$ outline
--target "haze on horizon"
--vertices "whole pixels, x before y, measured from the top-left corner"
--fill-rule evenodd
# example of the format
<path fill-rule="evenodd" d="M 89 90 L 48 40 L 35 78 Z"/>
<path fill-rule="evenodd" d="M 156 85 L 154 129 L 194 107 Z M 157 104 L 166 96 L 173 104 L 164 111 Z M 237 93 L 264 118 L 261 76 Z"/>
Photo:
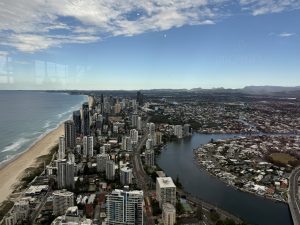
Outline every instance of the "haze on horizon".
<path fill-rule="evenodd" d="M 98 89 L 106 90 L 119 89 L 126 90 L 172 88 L 176 89 L 187 88 L 241 88 L 252 85 L 300 86 L 299 66 L 300 52 L 300 2 L 291 0 L 239 0 L 235 1 L 225 0 L 176 0 L 127 1 L 122 2 L 102 0 L 55 0 L 51 1 L 27 0 L 3 0 L 0 9 L 0 89 Z"/>

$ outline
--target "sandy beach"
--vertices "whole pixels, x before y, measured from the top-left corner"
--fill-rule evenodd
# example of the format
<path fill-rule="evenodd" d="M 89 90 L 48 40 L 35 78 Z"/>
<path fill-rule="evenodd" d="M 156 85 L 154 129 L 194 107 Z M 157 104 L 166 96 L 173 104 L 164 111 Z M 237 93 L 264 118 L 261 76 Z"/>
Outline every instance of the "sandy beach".
<path fill-rule="evenodd" d="M 58 128 L 45 135 L 42 139 L 38 141 L 31 147 L 26 151 L 19 156 L 14 160 L 6 165 L 2 168 L 0 168 L 0 204 L 7 199 L 9 195 L 13 192 L 13 187 L 18 181 L 22 176 L 24 170 L 29 167 L 34 165 L 38 157 L 44 155 L 48 154 L 51 149 L 58 143 L 58 137 L 64 134 L 64 127 L 62 122 Z"/>

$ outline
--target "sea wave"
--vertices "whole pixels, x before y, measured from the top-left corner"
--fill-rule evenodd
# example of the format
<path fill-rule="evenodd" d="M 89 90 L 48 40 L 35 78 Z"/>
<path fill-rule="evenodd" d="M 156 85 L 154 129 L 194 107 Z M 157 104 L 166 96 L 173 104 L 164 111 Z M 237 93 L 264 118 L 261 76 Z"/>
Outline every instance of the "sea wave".
<path fill-rule="evenodd" d="M 5 147 L 1 152 L 17 151 L 18 150 L 22 147 L 22 145 L 29 141 L 31 139 L 23 138 L 19 138 L 17 141 Z"/>

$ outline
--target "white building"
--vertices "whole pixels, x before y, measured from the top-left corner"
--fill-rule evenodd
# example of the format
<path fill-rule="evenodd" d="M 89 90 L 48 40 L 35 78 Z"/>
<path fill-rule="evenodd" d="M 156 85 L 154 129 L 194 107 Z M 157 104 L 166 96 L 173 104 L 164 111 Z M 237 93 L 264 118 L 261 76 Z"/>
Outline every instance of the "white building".
<path fill-rule="evenodd" d="M 26 220 L 28 218 L 29 214 L 30 207 L 29 206 L 29 201 L 25 200 L 20 200 L 16 202 L 15 203 L 13 208 L 14 214 L 15 212 L 15 217 L 16 221 L 21 221 L 25 219 Z"/>
<path fill-rule="evenodd" d="M 93 136 L 84 136 L 83 139 L 83 156 L 88 157 L 86 156 L 90 157 L 93 157 L 93 146 L 94 148 L 93 141 Z"/>
<path fill-rule="evenodd" d="M 130 132 L 130 136 L 132 143 L 133 144 L 137 144 L 138 142 L 138 131 L 135 129 L 131 129 Z"/>
<path fill-rule="evenodd" d="M 58 190 L 53 192 L 53 214 L 57 216 L 62 215 L 64 215 L 67 209 L 70 207 L 74 206 L 74 194 L 71 192 L 64 190 Z"/>
<path fill-rule="evenodd" d="M 162 216 L 163 224 L 166 225 L 174 225 L 176 222 L 176 210 L 174 206 L 172 204 L 168 203 L 164 203 L 162 207 Z"/>
<path fill-rule="evenodd" d="M 140 117 L 138 117 L 137 124 L 137 128 L 138 130 L 142 130 L 142 118 Z"/>
<path fill-rule="evenodd" d="M 149 132 L 149 133 L 152 139 L 154 138 L 155 132 L 155 124 L 154 123 L 150 123 L 148 124 Z"/>
<path fill-rule="evenodd" d="M 153 140 L 154 139 L 148 138 L 146 142 L 146 149 L 148 149 L 148 150 L 153 148 L 154 143 Z"/>
<path fill-rule="evenodd" d="M 154 150 L 152 149 L 147 149 L 145 152 L 145 164 L 150 167 L 153 167 L 155 163 L 155 157 Z"/>
<path fill-rule="evenodd" d="M 120 170 L 120 181 L 122 185 L 127 185 L 132 184 L 132 179 L 133 177 L 132 173 L 132 169 L 130 169 L 126 167 L 122 168 Z"/>
<path fill-rule="evenodd" d="M 75 167 L 74 169 L 75 164 L 71 162 L 67 162 L 67 159 L 57 160 L 57 181 L 58 189 L 69 188 L 74 188 L 74 179 Z"/>
<path fill-rule="evenodd" d="M 174 128 L 174 135 L 178 137 L 176 138 L 182 138 L 183 134 L 183 132 L 182 125 L 175 125 Z"/>
<path fill-rule="evenodd" d="M 58 159 L 64 159 L 65 157 L 65 138 L 64 136 L 60 136 L 59 139 L 59 144 L 58 155 Z"/>
<path fill-rule="evenodd" d="M 101 153 L 103 154 L 98 154 L 97 157 L 97 170 L 98 172 L 102 172 L 106 171 L 106 163 L 109 159 L 109 155 L 105 153 Z"/>
<path fill-rule="evenodd" d="M 143 204 L 144 206 L 143 197 L 143 191 L 125 191 L 115 189 L 111 194 L 107 195 L 107 225 L 133 225 L 137 224 L 139 225 L 143 225 Z"/>
<path fill-rule="evenodd" d="M 157 177 L 156 182 L 156 192 L 157 200 L 161 208 L 164 203 L 171 203 L 175 208 L 176 204 L 176 187 L 171 177 Z"/>
<path fill-rule="evenodd" d="M 115 178 L 115 165 L 114 161 L 110 160 L 107 160 L 106 163 L 106 179 L 110 180 L 114 180 Z"/>

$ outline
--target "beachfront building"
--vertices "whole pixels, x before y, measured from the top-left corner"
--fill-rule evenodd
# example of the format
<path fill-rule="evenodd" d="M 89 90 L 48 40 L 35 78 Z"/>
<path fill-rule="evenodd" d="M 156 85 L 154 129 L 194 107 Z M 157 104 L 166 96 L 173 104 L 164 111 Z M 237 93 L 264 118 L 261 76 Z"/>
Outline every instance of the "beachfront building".
<path fill-rule="evenodd" d="M 87 102 L 82 104 L 81 113 L 81 120 L 82 124 L 81 127 L 82 131 L 81 133 L 86 136 L 89 135 L 90 135 L 90 123 L 89 106 Z"/>
<path fill-rule="evenodd" d="M 106 179 L 110 180 L 114 180 L 115 178 L 115 165 L 114 161 L 110 160 L 107 160 L 106 163 Z"/>
<path fill-rule="evenodd" d="M 75 130 L 76 136 L 79 136 L 81 133 L 81 119 L 80 110 L 76 110 L 78 111 L 74 111 L 73 114 L 73 121 L 75 126 Z"/>
<path fill-rule="evenodd" d="M 65 153 L 66 155 L 65 150 L 65 138 L 64 136 L 60 136 L 59 139 L 59 144 L 58 155 L 58 159 L 60 160 L 65 158 Z"/>
<path fill-rule="evenodd" d="M 56 190 L 58 191 L 54 191 L 52 195 L 53 197 L 53 215 L 58 216 L 63 215 L 65 214 L 67 209 L 70 207 L 74 206 L 74 194 L 71 192 L 64 190 Z"/>
<path fill-rule="evenodd" d="M 64 123 L 65 137 L 65 146 L 68 150 L 68 148 L 73 149 L 75 146 L 76 140 L 75 129 L 75 125 L 73 121 L 71 120 L 69 120 Z"/>
<path fill-rule="evenodd" d="M 123 168 L 121 168 L 120 171 L 120 181 L 122 185 L 127 185 L 132 184 L 132 180 L 133 176 L 132 173 L 132 169 L 125 167 Z"/>
<path fill-rule="evenodd" d="M 61 216 L 59 216 L 50 224 L 53 225 L 91 225 L 93 224 L 93 221 L 84 217 L 81 217 L 79 214 L 77 205 L 72 207 L 69 207 L 66 211 L 65 215 Z"/>
<path fill-rule="evenodd" d="M 162 205 L 165 203 L 171 203 L 175 208 L 176 204 L 176 187 L 171 177 L 157 177 L 156 180 L 156 192 L 157 200 L 159 203 L 159 205 L 162 209 Z"/>
<path fill-rule="evenodd" d="M 107 225 L 133 225 L 137 224 L 139 225 L 143 225 L 143 191 L 136 191 L 138 190 L 132 191 L 121 190 L 115 189 L 111 194 L 107 195 Z"/>
<path fill-rule="evenodd" d="M 168 203 L 164 203 L 162 207 L 162 216 L 163 224 L 166 225 L 174 225 L 176 222 L 176 210 L 174 206 L 172 204 Z"/>

